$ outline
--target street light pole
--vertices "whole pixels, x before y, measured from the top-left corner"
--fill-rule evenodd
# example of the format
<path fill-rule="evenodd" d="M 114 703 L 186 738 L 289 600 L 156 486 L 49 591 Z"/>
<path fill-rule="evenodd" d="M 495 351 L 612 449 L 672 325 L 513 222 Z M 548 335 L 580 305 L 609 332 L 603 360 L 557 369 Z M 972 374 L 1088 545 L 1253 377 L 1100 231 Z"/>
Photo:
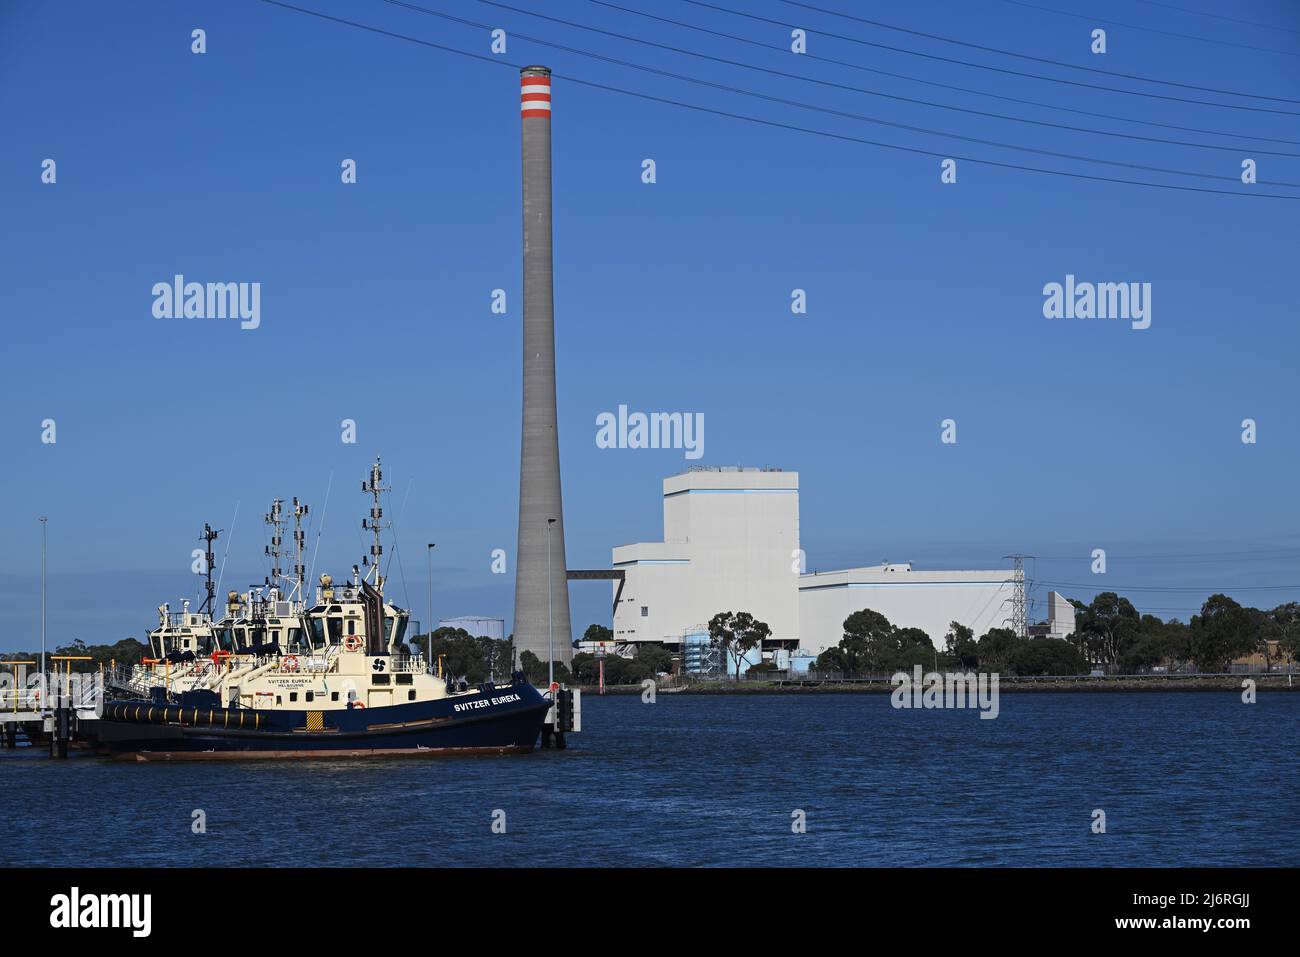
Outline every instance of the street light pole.
<path fill-rule="evenodd" d="M 437 543 L 427 543 L 428 571 L 428 598 L 429 616 L 426 634 L 426 673 L 433 674 L 432 660 L 432 641 L 433 601 L 432 578 L 432 552 Z"/>
<path fill-rule="evenodd" d="M 552 595 L 553 587 L 551 573 L 551 528 L 556 523 L 556 518 L 548 518 L 547 523 L 547 570 L 548 594 L 548 693 L 554 684 L 554 655 L 552 609 Z"/>
<path fill-rule="evenodd" d="M 41 591 L 41 680 L 43 685 L 45 680 L 46 668 L 46 563 L 47 541 L 47 529 L 48 517 L 42 515 L 39 519 L 42 525 Z"/>

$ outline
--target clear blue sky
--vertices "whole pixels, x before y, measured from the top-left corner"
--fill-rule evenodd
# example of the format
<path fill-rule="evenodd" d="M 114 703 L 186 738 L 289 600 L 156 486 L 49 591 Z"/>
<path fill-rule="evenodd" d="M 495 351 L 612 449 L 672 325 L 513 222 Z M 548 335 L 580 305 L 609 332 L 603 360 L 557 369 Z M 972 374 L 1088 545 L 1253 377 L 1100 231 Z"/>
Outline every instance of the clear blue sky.
<path fill-rule="evenodd" d="M 1145 610 L 1185 617 L 1214 588 L 1261 607 L 1300 598 L 1300 544 L 1294 508 L 1300 434 L 1295 397 L 1297 202 L 1133 187 L 959 163 L 957 185 L 940 184 L 939 160 L 753 124 L 582 86 L 563 75 L 785 123 L 955 155 L 1241 193 L 1240 158 L 1257 159 L 1261 192 L 1300 195 L 1300 160 L 1252 151 L 1296 152 L 1300 134 L 1300 101 L 1300 12 L 1283 0 L 1252 0 L 1219 10 L 1269 28 L 1205 17 L 1208 1 L 1088 3 L 1096 21 L 996 0 L 816 4 L 914 29 L 1090 68 L 1282 98 L 1268 101 L 1102 76 L 856 24 L 772 0 L 718 2 L 809 29 L 809 52 L 954 86 L 1139 120 L 1132 124 L 996 100 L 734 43 L 577 0 L 545 4 L 552 16 L 786 72 L 973 109 L 1244 149 L 1213 151 L 1032 126 L 884 99 L 670 53 L 470 1 L 428 0 L 422 5 L 508 31 L 507 61 L 553 66 L 556 286 L 561 441 L 570 566 L 608 567 L 611 546 L 661 536 L 661 479 L 689 464 L 678 450 L 598 450 L 594 417 L 617 408 L 704 413 L 707 464 L 775 465 L 801 472 L 803 543 L 813 568 L 913 559 L 929 567 L 1000 567 L 1010 551 L 1044 556 L 1030 571 L 1078 599 L 1117 587 Z M 384 457 L 402 562 L 390 571 L 394 596 L 426 619 L 424 542 L 436 541 L 435 614 L 511 616 L 513 577 L 490 574 L 490 551 L 515 548 L 520 380 L 519 126 L 516 71 L 248 0 L 116 3 L 7 1 L 0 6 L 0 195 L 4 374 L 0 378 L 0 651 L 36 642 L 41 514 L 50 516 L 50 642 L 142 636 L 157 603 L 197 594 L 189 558 L 204 520 L 228 531 L 226 586 L 244 588 L 264 576 L 262 515 L 273 496 L 301 496 L 324 521 L 318 568 L 342 576 L 360 553 L 361 481 L 374 454 Z M 1226 182 L 1108 167 L 895 129 L 692 85 L 541 46 L 518 33 L 786 99 L 1000 143 L 1225 176 Z M 191 280 L 261 282 L 261 325 L 153 318 L 151 287 L 179 272 Z M 1042 287 L 1070 273 L 1083 280 L 1152 283 L 1152 325 L 1043 318 Z M 294 0 L 300 5 L 491 58 L 488 33 L 374 0 Z M 1256 112 L 1107 93 L 858 46 L 818 30 L 1021 71 L 1257 108 Z M 790 30 L 685 3 L 615 2 L 786 48 Z M 607 585 L 573 586 L 574 629 L 609 618 Z M 1109 53 L 1088 52 L 1091 27 L 1107 28 Z M 1110 554 L 1106 578 L 1088 573 L 1092 548 Z M 790 314 L 791 289 L 807 289 L 808 315 Z M 957 445 L 939 443 L 941 419 L 958 421 Z M 342 159 L 358 161 L 358 184 L 340 184 Z M 358 444 L 340 443 L 341 419 L 357 420 Z M 488 310 L 495 287 L 508 291 L 507 316 Z M 190 31 L 206 29 L 208 53 L 192 55 Z M 1258 420 L 1258 444 L 1240 442 L 1245 417 Z M 57 185 L 40 183 L 43 159 L 57 160 Z M 45 418 L 57 421 L 57 445 L 40 443 Z M 640 182 L 644 158 L 657 161 L 657 184 Z M 1176 132 L 1153 122 L 1237 135 Z"/>

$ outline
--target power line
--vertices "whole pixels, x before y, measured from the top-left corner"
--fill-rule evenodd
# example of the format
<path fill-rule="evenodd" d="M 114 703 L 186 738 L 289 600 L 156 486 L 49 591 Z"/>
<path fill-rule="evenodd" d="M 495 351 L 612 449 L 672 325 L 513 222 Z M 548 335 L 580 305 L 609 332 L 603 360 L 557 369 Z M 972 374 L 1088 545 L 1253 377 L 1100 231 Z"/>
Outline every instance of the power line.
<path fill-rule="evenodd" d="M 1300 100 L 1232 90 L 1227 90 L 1154 78 L 1091 67 L 1084 67 L 1062 61 L 1001 49 L 906 28 L 817 6 L 798 0 L 778 0 L 788 5 L 893 31 L 1005 56 L 1096 74 L 1196 91 L 1229 96 L 1238 96 L 1275 102 L 1300 104 Z"/>
<path fill-rule="evenodd" d="M 1298 52 L 1261 47 L 1224 40 L 1151 28 L 1106 18 L 1074 13 L 1049 7 L 1044 7 L 1018 0 L 1001 0 L 1001 2 L 1037 11 L 1094 23 L 1101 23 L 1154 34 L 1260 52 L 1290 56 L 1300 56 Z"/>
<path fill-rule="evenodd" d="M 1076 132 L 1182 146 L 1240 153 L 1245 147 L 1206 144 L 1137 135 L 1055 123 L 932 102 L 786 72 L 661 43 L 538 13 L 494 0 L 478 0 L 482 3 L 567 26 L 677 53 L 767 74 L 857 93 L 979 116 Z M 439 16 L 445 16 L 398 0 L 384 0 L 399 6 L 411 7 Z M 1260 153 L 1300 158 L 1300 154 L 1255 150 Z M 781 47 L 775 47 L 755 41 L 747 41 L 769 50 L 783 51 Z M 627 9 L 599 0 L 592 1 L 621 11 Z M 1236 177 L 1222 177 L 1232 181 Z M 524 36 L 536 42 L 545 42 Z M 1152 168 L 1160 172 L 1168 171 Z"/>
<path fill-rule="evenodd" d="M 805 51 L 802 55 L 808 59 L 832 64 L 860 71 L 933 86 L 966 94 L 982 96 L 1014 103 L 1122 122 L 1214 136 L 1231 137 L 1300 146 L 1300 141 L 1271 138 L 1239 133 L 1228 133 L 1090 111 L 1007 96 L 879 69 Z M 594 4 L 659 22 L 785 54 L 786 47 L 768 44 L 750 38 L 711 29 L 695 24 L 649 13 L 602 0 L 588 0 Z M 1134 134 L 1131 138 L 1171 144 L 1232 151 L 1251 150 L 1268 155 L 1296 157 L 1295 153 L 1269 151 L 1245 146 L 1221 146 L 1138 136 Z M 981 115 L 1032 123 L 1039 121 L 959 108 L 921 100 L 907 100 L 944 109 L 956 109 Z M 1129 136 L 1126 134 L 1060 124 L 1060 128 L 1114 136 Z M 479 0 L 479 2 L 539 17 L 544 16 L 500 3 L 495 0 Z M 590 27 L 581 27 L 614 36 L 622 35 Z M 859 90 L 877 95 L 889 96 L 875 91 Z M 1045 120 L 1039 125 L 1058 126 Z M 904 97 L 890 97 L 906 100 Z"/>
<path fill-rule="evenodd" d="M 1300 34 L 1299 30 L 1265 24 L 1247 20 L 1223 16 L 1218 14 L 1199 11 L 1156 0 L 1136 0 L 1138 2 L 1174 10 L 1193 15 L 1216 19 L 1250 26 L 1266 30 L 1278 30 L 1289 33 Z"/>
<path fill-rule="evenodd" d="M 933 158 L 957 160 L 990 167 L 1065 177 L 1079 180 L 1244 198 L 1298 200 L 1300 196 L 1249 191 L 1232 191 L 1203 187 L 1139 181 L 1079 172 L 1050 169 L 994 160 L 969 157 L 869 139 L 746 115 L 614 86 L 553 71 L 552 76 L 583 86 L 712 115 L 753 123 L 763 126 Z M 441 44 L 293 5 L 282 0 L 259 0 L 267 4 L 377 34 L 492 64 L 522 69 L 521 65 L 500 58 L 471 53 Z"/>
<path fill-rule="evenodd" d="M 852 43 L 942 62 L 960 65 L 1008 75 L 1126 95 L 1228 109 L 1288 116 L 1300 116 L 1298 112 L 1258 107 L 1230 104 L 1118 88 L 1025 72 L 893 46 L 824 30 L 814 30 L 819 34 Z M 798 25 L 720 6 L 700 0 L 683 0 L 693 5 L 786 28 L 794 27 Z"/>
<path fill-rule="evenodd" d="M 926 128 L 784 98 L 640 64 L 620 58 L 600 54 L 515 31 L 515 36 L 541 45 L 620 66 L 752 98 L 887 127 L 983 145 L 1076 161 L 1163 174 L 1216 180 L 1237 183 L 1239 177 L 1112 160 L 992 140 Z M 481 30 L 490 30 L 491 26 L 401 0 L 383 0 L 385 3 Z M 669 47 L 647 41 L 635 41 L 751 69 L 761 69 L 738 62 Z M 540 14 L 529 14 L 580 28 L 606 32 Z M 1300 189 L 1300 183 L 1274 180 L 1269 185 Z M 781 73 L 785 76 L 801 80 L 798 75 Z M 617 33 L 620 39 L 635 39 Z M 843 88 L 869 92 L 851 87 Z"/>
<path fill-rule="evenodd" d="M 1182 553 L 1161 555 L 1141 555 L 1107 554 L 1107 561 L 1138 561 L 1157 560 L 1172 563 L 1218 563 L 1229 559 L 1237 561 L 1275 561 L 1288 557 L 1300 559 L 1300 549 L 1285 549 L 1267 552 Z M 1055 556 L 1039 557 L 1039 561 L 1068 562 L 1090 562 L 1092 557 L 1085 555 L 1072 556 Z"/>
<path fill-rule="evenodd" d="M 1148 586 L 1118 585 L 1105 583 L 1103 591 L 1142 591 L 1164 593 L 1191 592 L 1212 594 L 1233 591 L 1300 590 L 1300 584 L 1266 585 L 1240 586 L 1233 585 L 1220 587 L 1202 586 Z M 1062 582 L 1040 579 L 1038 584 L 1085 589 L 1097 587 L 1097 583 Z"/>

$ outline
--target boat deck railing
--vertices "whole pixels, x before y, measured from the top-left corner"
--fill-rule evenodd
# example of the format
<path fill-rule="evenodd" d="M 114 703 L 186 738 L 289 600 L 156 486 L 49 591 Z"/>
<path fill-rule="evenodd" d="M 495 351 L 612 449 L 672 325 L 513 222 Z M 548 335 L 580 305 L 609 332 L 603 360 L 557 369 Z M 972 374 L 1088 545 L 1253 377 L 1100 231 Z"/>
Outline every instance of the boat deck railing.
<path fill-rule="evenodd" d="M 279 674 L 322 674 L 333 670 L 335 656 L 327 654 L 300 654 L 286 655 L 273 660 L 272 672 Z"/>
<path fill-rule="evenodd" d="M 413 654 L 411 655 L 393 655 L 390 659 L 390 670 L 395 673 L 409 673 L 413 674 L 424 673 L 426 669 L 424 658 L 422 654 Z"/>
<path fill-rule="evenodd" d="M 166 626 L 177 629 L 184 627 L 199 628 L 210 626 L 213 622 L 210 615 L 205 612 L 173 611 L 167 613 Z"/>
<path fill-rule="evenodd" d="M 212 687 L 223 678 L 232 676 L 242 679 L 268 673 L 283 675 L 310 675 L 331 673 L 337 670 L 339 648 L 333 646 L 322 652 L 306 652 L 270 657 L 236 654 L 214 660 L 206 655 L 188 662 L 174 663 L 148 660 L 135 665 L 120 665 L 104 670 L 107 685 L 144 697 L 155 687 L 195 689 Z M 423 654 L 390 655 L 388 671 L 399 674 L 422 674 L 427 670 Z"/>

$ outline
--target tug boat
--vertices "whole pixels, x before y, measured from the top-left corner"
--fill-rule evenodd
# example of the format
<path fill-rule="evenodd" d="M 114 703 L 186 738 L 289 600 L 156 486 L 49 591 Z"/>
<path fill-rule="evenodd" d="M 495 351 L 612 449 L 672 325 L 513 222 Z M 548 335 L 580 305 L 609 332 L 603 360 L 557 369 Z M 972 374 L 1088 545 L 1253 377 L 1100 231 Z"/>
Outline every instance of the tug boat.
<path fill-rule="evenodd" d="M 533 751 L 553 703 L 516 671 L 507 684 L 487 682 L 475 687 L 426 667 L 423 655 L 406 653 L 404 639 L 410 613 L 384 599 L 381 569 L 381 473 L 377 461 L 363 490 L 375 496 L 367 526 L 375 535 L 364 578 L 356 565 L 351 583 L 336 587 L 330 575 L 321 575 L 314 604 L 308 609 L 303 602 L 302 534 L 294 532 L 298 555 L 293 578 L 279 574 L 279 526 L 272 538 L 272 574 L 264 590 L 229 594 L 225 618 L 212 623 L 205 616 L 173 623 L 165 606 L 160 609 L 160 629 L 150 635 L 153 658 L 110 679 L 112 690 L 90 732 L 100 750 L 119 758 L 139 761 L 502 753 Z M 267 520 L 279 519 L 278 500 Z M 215 592 L 209 581 L 207 608 Z"/>
<path fill-rule="evenodd" d="M 519 672 L 505 686 L 488 682 L 471 690 L 423 672 L 420 658 L 371 653 L 365 647 L 341 649 L 330 657 L 326 668 L 306 673 L 292 655 L 264 665 L 224 664 L 238 684 L 220 683 L 231 696 L 223 706 L 221 692 L 201 689 L 173 695 L 158 692 L 150 700 L 116 699 L 107 700 L 93 730 L 99 747 L 116 757 L 145 761 L 170 760 L 381 756 L 431 754 L 497 754 L 530 752 L 538 741 L 550 704 Z M 407 700 L 392 704 L 395 693 L 403 694 Z M 363 696 L 376 703 L 366 707 Z"/>

